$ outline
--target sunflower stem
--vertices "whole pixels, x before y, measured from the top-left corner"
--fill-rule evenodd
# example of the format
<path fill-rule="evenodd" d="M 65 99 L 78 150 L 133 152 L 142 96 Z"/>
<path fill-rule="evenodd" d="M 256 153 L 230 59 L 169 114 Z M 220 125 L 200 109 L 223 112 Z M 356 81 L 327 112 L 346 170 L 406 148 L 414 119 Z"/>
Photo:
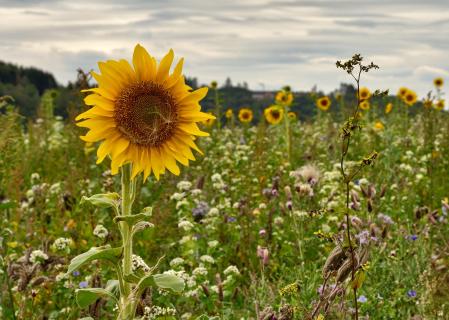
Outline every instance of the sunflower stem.
<path fill-rule="evenodd" d="M 122 185 L 122 199 L 121 212 L 122 216 L 126 216 L 131 215 L 131 210 L 135 195 L 135 183 L 134 179 L 131 179 L 131 165 L 126 165 L 122 167 L 121 183 Z M 123 221 L 120 224 L 120 229 L 122 238 L 123 250 L 122 266 L 123 273 L 122 277 L 132 273 L 132 236 L 129 224 Z M 125 280 L 123 286 L 123 291 L 120 298 L 121 308 L 121 312 L 120 319 L 134 319 L 133 308 L 133 299 L 131 295 L 132 289 L 130 283 Z"/>
<path fill-rule="evenodd" d="M 291 139 L 290 124 L 290 120 L 288 116 L 289 110 L 289 106 L 284 106 L 284 117 L 285 131 L 285 135 L 287 152 L 288 162 L 291 163 Z"/>

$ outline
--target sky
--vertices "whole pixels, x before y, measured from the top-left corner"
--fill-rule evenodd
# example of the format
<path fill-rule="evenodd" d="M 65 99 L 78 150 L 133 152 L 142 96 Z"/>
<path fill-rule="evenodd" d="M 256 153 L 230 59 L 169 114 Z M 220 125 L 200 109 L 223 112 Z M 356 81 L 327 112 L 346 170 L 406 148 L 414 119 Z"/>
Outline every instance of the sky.
<path fill-rule="evenodd" d="M 76 77 L 76 69 L 97 70 L 97 62 L 109 59 L 131 59 L 134 46 L 139 43 L 159 60 L 172 47 L 177 58 L 185 57 L 185 75 L 199 78 L 199 82 L 206 84 L 213 80 L 223 83 L 228 76 L 235 83 L 246 81 L 253 90 L 274 90 L 288 84 L 296 91 L 306 91 L 316 85 L 320 91 L 329 92 L 339 87 L 340 82 L 352 82 L 346 73 L 335 68 L 335 61 L 351 58 L 353 53 L 359 53 L 380 66 L 380 70 L 371 72 L 362 78 L 362 85 L 375 89 L 389 89 L 395 93 L 400 86 L 406 86 L 417 91 L 422 96 L 432 89 L 432 79 L 441 75 L 449 85 L 449 0 L 374 0 L 350 0 L 346 1 L 326 0 L 293 1 L 243 0 L 238 1 L 190 0 L 104 1 L 8 0 L 0 0 L 0 60 L 26 66 L 34 66 L 53 73 L 59 83 L 65 84 Z"/>

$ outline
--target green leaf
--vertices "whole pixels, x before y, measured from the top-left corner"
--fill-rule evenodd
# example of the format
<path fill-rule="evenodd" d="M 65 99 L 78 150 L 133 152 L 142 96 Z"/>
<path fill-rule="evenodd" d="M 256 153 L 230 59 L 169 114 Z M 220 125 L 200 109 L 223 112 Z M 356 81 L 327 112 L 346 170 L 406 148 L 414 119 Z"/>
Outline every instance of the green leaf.
<path fill-rule="evenodd" d="M 138 287 L 139 292 L 143 292 L 144 289 L 151 286 L 156 286 L 163 289 L 168 289 L 178 293 L 182 291 L 185 285 L 184 280 L 177 276 L 169 274 L 157 274 L 153 275 L 149 275 L 145 277 L 139 282 Z"/>
<path fill-rule="evenodd" d="M 118 193 L 107 193 L 105 194 L 97 194 L 90 197 L 83 196 L 81 200 L 80 204 L 87 202 L 91 203 L 92 205 L 104 208 L 113 207 L 118 210 L 118 206 L 120 197 Z"/>
<path fill-rule="evenodd" d="M 101 260 L 105 260 L 109 261 L 114 264 L 117 264 L 122 254 L 122 247 L 112 248 L 109 246 L 104 246 L 102 247 L 93 247 L 88 251 L 84 253 L 77 256 L 71 260 L 67 273 L 69 274 L 80 267 L 82 265 L 91 261 L 100 259 Z"/>
<path fill-rule="evenodd" d="M 124 221 L 130 226 L 132 226 L 139 222 L 147 219 L 151 217 L 152 215 L 152 209 L 151 207 L 147 207 L 141 213 L 133 215 L 119 216 L 117 216 L 112 220 L 116 223 L 123 221 Z"/>
<path fill-rule="evenodd" d="M 85 289 L 77 289 L 76 292 L 76 300 L 80 308 L 85 308 L 96 301 L 98 299 L 103 297 L 104 298 L 109 298 L 113 300 L 114 302 L 118 303 L 118 301 L 116 297 L 109 291 L 105 289 L 101 288 L 87 288 Z"/>

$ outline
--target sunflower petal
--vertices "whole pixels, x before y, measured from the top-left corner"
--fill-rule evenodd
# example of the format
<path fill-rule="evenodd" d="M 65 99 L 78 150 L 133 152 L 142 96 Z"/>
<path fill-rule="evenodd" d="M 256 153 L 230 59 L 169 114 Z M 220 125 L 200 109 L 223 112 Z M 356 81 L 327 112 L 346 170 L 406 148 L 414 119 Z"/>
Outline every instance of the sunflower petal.
<path fill-rule="evenodd" d="M 160 63 L 156 76 L 156 82 L 161 83 L 168 77 L 170 68 L 174 58 L 174 53 L 172 49 L 170 49 L 170 51 L 163 58 Z"/>

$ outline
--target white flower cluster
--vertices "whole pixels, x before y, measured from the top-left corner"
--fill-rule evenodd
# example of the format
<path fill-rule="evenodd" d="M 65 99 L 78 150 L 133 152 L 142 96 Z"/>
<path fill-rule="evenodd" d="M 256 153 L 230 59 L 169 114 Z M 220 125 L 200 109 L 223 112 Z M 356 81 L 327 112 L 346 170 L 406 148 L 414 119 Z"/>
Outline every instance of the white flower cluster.
<path fill-rule="evenodd" d="M 177 184 L 177 188 L 181 191 L 187 191 L 191 189 L 192 185 L 192 183 L 188 181 L 181 181 Z"/>
<path fill-rule="evenodd" d="M 160 317 L 164 317 L 175 316 L 177 311 L 173 308 L 167 307 L 154 306 L 150 306 L 152 307 L 145 307 L 144 310 L 144 314 L 143 319 L 147 319 L 149 320 L 156 319 Z"/>
<path fill-rule="evenodd" d="M 184 260 L 183 258 L 179 257 L 172 259 L 169 264 L 173 268 L 183 265 L 185 261 Z"/>
<path fill-rule="evenodd" d="M 40 263 L 48 259 L 49 258 L 47 254 L 40 250 L 35 250 L 31 252 L 29 260 L 33 263 Z"/>
<path fill-rule="evenodd" d="M 231 265 L 225 269 L 224 272 L 225 275 L 236 274 L 234 275 L 239 275 L 240 273 L 237 267 L 233 265 Z"/>
<path fill-rule="evenodd" d="M 183 231 L 188 231 L 192 229 L 194 227 L 193 223 L 189 222 L 191 221 L 185 220 L 181 220 L 178 224 L 178 228 L 185 230 Z"/>
<path fill-rule="evenodd" d="M 207 263 L 214 264 L 215 262 L 214 258 L 208 255 L 204 255 L 200 257 L 200 260 L 203 262 Z"/>
<path fill-rule="evenodd" d="M 100 225 L 97 225 L 93 231 L 93 234 L 99 238 L 101 239 L 105 239 L 108 235 L 108 231 L 103 225 L 99 224 Z"/>
<path fill-rule="evenodd" d="M 53 244 L 54 248 L 61 251 L 66 249 L 67 247 L 71 246 L 73 241 L 69 238 L 65 238 L 61 237 L 61 238 L 56 239 Z"/>
<path fill-rule="evenodd" d="M 213 188 L 218 190 L 222 190 L 224 189 L 226 185 L 225 184 L 223 181 L 222 176 L 218 173 L 216 173 L 212 175 L 211 178 L 213 184 Z"/>
<path fill-rule="evenodd" d="M 151 269 L 139 255 L 132 254 L 132 270 L 135 271 L 139 270 L 140 269 L 147 273 L 151 271 Z"/>
<path fill-rule="evenodd" d="M 206 268 L 202 266 L 198 266 L 200 267 L 195 268 L 192 272 L 193 275 L 197 277 L 200 276 L 207 276 L 208 272 Z"/>

